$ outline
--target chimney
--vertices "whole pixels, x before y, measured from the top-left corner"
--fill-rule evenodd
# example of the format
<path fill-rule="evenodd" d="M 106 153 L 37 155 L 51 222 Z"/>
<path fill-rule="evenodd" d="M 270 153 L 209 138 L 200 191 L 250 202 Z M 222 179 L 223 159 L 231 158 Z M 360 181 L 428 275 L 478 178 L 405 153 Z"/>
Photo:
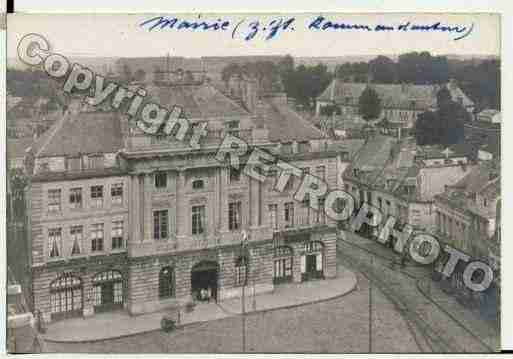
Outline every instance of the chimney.
<path fill-rule="evenodd" d="M 245 105 L 252 114 L 255 110 L 257 102 L 257 94 L 258 90 L 256 80 L 252 78 L 251 78 L 244 81 L 245 85 L 245 91 L 243 91 L 242 96 L 243 96 L 242 100 Z"/>

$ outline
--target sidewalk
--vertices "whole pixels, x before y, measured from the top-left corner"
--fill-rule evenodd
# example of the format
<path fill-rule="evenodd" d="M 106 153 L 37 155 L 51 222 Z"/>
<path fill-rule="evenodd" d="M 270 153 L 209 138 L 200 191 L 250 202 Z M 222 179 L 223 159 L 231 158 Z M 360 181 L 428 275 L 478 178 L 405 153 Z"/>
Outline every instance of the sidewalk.
<path fill-rule="evenodd" d="M 143 315 L 131 316 L 125 311 L 114 312 L 97 314 L 89 318 L 76 318 L 59 321 L 50 324 L 47 331 L 43 336 L 45 340 L 55 342 L 83 342 L 104 340 L 137 334 L 160 329 L 160 322 L 164 314 L 169 314 L 169 311 L 162 311 Z M 247 295 L 246 300 L 246 312 L 249 313 L 303 305 L 331 299 L 341 296 L 350 292 L 356 287 L 357 279 L 353 272 L 339 265 L 337 278 L 300 283 L 293 283 L 276 286 L 274 292 L 258 295 L 254 297 Z M 241 298 L 234 298 L 216 303 L 202 303 L 197 305 L 192 313 L 181 312 L 181 326 L 225 318 L 241 314 Z"/>

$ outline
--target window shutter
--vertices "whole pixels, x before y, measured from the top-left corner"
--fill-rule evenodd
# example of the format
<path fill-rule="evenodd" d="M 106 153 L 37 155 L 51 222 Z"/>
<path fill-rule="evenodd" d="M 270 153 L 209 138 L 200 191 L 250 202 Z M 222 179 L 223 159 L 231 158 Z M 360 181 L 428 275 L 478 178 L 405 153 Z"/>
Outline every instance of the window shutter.
<path fill-rule="evenodd" d="M 318 271 L 322 271 L 323 267 L 322 262 L 323 258 L 322 257 L 322 253 L 318 253 L 317 255 L 316 253 L 316 270 Z"/>
<path fill-rule="evenodd" d="M 303 255 L 301 257 L 301 273 L 305 273 L 306 271 L 306 257 L 307 256 Z"/>

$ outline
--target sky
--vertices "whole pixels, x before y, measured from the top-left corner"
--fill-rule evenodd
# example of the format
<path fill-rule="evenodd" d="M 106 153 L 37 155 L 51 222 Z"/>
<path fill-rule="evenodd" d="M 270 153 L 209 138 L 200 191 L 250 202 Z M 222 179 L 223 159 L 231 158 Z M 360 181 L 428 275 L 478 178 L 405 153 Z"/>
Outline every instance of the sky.
<path fill-rule="evenodd" d="M 163 56 L 169 53 L 174 56 L 198 57 L 203 56 L 278 55 L 289 54 L 296 56 L 333 56 L 358 55 L 398 54 L 410 51 L 428 51 L 435 54 L 478 55 L 500 55 L 500 16 L 492 14 L 417 14 L 413 13 L 397 14 L 393 13 L 369 14 L 325 13 L 251 14 L 214 14 L 202 13 L 200 19 L 194 14 L 164 14 L 132 15 L 114 14 L 81 15 L 77 14 L 57 15 L 16 14 L 8 17 L 8 36 L 7 45 L 8 57 L 16 57 L 16 47 L 22 36 L 28 33 L 42 34 L 51 43 L 52 51 L 69 56 L 97 56 L 114 57 Z M 227 22 L 226 30 L 195 31 L 190 29 L 155 29 L 149 32 L 149 26 L 139 26 L 145 21 L 156 16 L 163 16 L 190 21 L 205 21 L 209 24 Z M 473 23 L 473 30 L 463 39 L 453 40 L 461 34 L 438 31 L 411 31 L 411 25 L 431 25 L 439 22 L 443 25 L 464 27 L 468 29 Z M 326 18 L 321 24 L 328 22 L 350 25 L 366 25 L 372 30 L 309 30 L 308 26 L 319 16 Z M 293 22 L 284 30 L 279 31 L 272 39 L 266 40 L 272 20 L 285 22 L 292 18 Z M 259 21 L 259 30 L 251 40 L 246 41 L 245 37 L 252 32 L 251 22 Z M 394 31 L 374 31 L 378 24 L 393 27 Z M 398 31 L 398 25 L 410 22 L 409 31 Z"/>

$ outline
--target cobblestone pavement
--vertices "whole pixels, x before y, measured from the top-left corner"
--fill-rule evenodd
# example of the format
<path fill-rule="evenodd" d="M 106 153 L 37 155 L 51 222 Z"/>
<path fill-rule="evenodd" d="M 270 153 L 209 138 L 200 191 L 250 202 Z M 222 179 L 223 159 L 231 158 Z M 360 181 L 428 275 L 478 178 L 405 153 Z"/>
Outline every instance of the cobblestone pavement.
<path fill-rule="evenodd" d="M 493 335 L 493 331 L 481 329 L 487 325 L 480 321 L 469 311 L 461 308 L 452 315 L 453 307 L 446 310 L 444 301 L 439 303 L 441 297 L 436 297 L 431 299 L 418 290 L 419 278 L 424 280 L 430 272 L 424 267 L 410 264 L 404 269 L 399 269 L 398 265 L 392 267 L 392 262 L 398 262 L 398 257 L 392 251 L 379 244 L 351 233 L 344 232 L 338 246 L 340 259 L 353 263 L 349 268 L 359 270 L 370 276 L 374 284 L 384 291 L 391 300 L 396 303 L 403 315 L 413 323 L 426 339 L 431 350 L 437 352 L 489 352 L 499 350 L 499 334 Z"/>
<path fill-rule="evenodd" d="M 246 352 L 342 352 L 346 353 L 369 352 L 369 299 L 368 280 L 358 272 L 358 289 L 342 297 L 324 302 L 286 309 L 280 309 L 262 313 L 251 314 L 246 317 Z M 175 352 L 213 352 L 222 353 L 242 351 L 242 317 L 232 317 L 224 319 L 188 326 L 171 333 L 156 331 L 123 338 L 87 343 L 73 344 L 47 343 L 47 351 L 56 352 L 150 353 Z M 372 352 L 417 352 L 421 351 L 410 328 L 391 302 L 378 290 L 372 290 L 373 303 Z"/>

